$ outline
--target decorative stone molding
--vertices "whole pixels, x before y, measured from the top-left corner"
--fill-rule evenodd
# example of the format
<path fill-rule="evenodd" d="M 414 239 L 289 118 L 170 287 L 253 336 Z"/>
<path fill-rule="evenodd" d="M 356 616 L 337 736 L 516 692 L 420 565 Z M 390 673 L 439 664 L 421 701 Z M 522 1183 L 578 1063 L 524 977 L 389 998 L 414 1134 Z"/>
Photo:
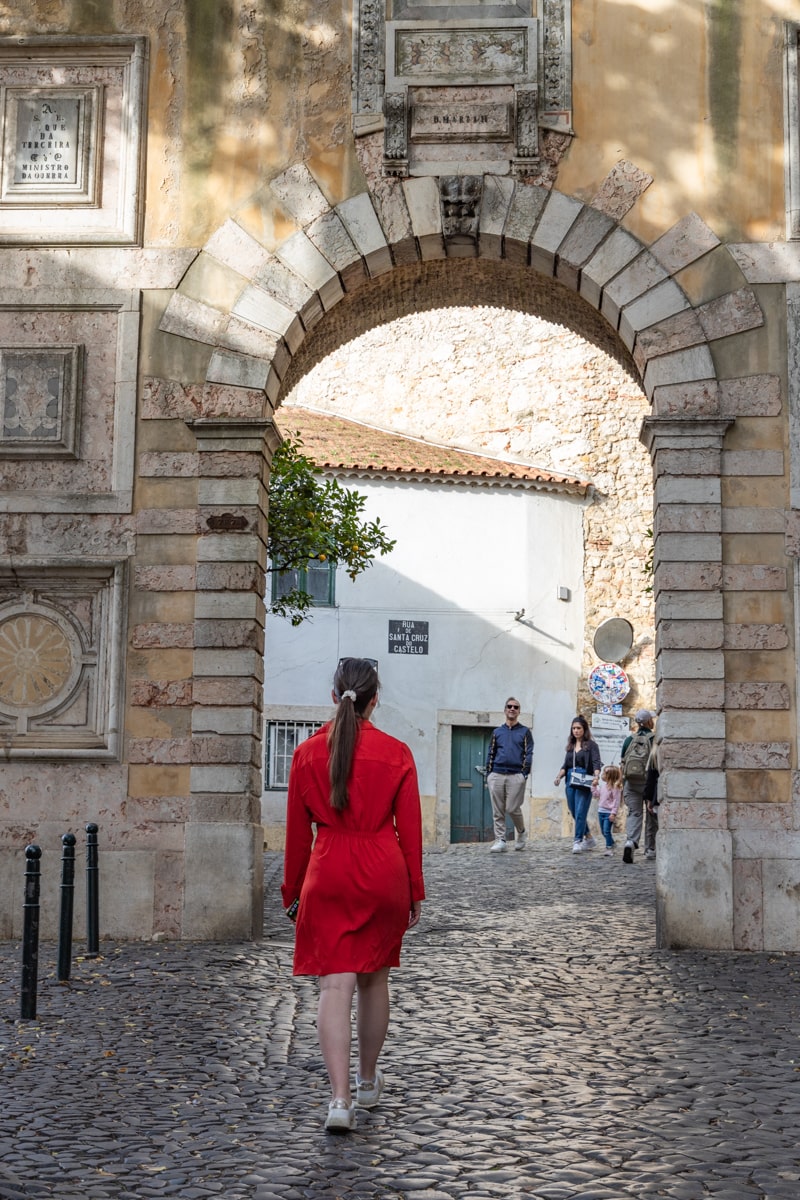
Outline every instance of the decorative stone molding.
<path fill-rule="evenodd" d="M 130 513 L 132 499 L 140 293 L 128 291 L 82 292 L 79 303 L 73 293 L 42 289 L 20 290 L 7 288 L 0 297 L 0 460 L 0 512 Z M 19 333 L 24 313 L 26 333 Z"/>
<path fill-rule="evenodd" d="M 127 36 L 79 37 L 0 37 L 0 90 L 3 106 L 0 201 L 0 243 L 21 245 L 78 243 L 129 244 L 140 241 L 142 212 L 141 180 L 148 39 Z"/>
<path fill-rule="evenodd" d="M 119 754 L 121 685 L 124 636 L 124 598 L 126 570 L 124 562 L 102 563 L 86 567 L 64 566 L 59 560 L 0 567 L 0 738 L 6 758 L 72 758 L 115 759 Z"/>

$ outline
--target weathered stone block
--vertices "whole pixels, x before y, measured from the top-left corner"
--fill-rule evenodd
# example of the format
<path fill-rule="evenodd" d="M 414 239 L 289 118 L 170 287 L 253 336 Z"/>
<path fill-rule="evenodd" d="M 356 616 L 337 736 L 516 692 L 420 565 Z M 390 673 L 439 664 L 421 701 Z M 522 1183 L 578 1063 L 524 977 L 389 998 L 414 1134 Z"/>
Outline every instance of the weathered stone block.
<path fill-rule="evenodd" d="M 260 710 L 262 701 L 262 692 L 260 683 L 257 679 L 245 677 L 226 678 L 222 677 L 205 678 L 197 676 L 193 682 L 193 696 L 195 704 L 210 707 L 228 705 L 238 706 L 243 705 L 252 705 Z"/>
<path fill-rule="evenodd" d="M 192 710 L 192 732 L 196 735 L 204 734 L 223 735 L 240 735 L 256 738 L 260 737 L 261 721 L 259 714 L 250 707 L 211 707 L 205 708 L 197 706 Z"/>
<path fill-rule="evenodd" d="M 342 285 L 335 270 L 324 256 L 304 233 L 298 232 L 282 243 L 277 252 L 279 259 L 306 284 L 311 291 L 318 293 L 322 305 L 325 310 L 332 308 L 342 297 L 344 293 Z"/>
<path fill-rule="evenodd" d="M 505 257 L 512 262 L 527 265 L 531 235 L 545 205 L 549 192 L 544 188 L 518 183 L 513 193 L 504 230 L 504 243 Z"/>
<path fill-rule="evenodd" d="M 628 160 L 620 160 L 613 167 L 590 202 L 591 207 L 606 215 L 616 223 L 619 223 L 653 181 L 653 177 Z"/>
<path fill-rule="evenodd" d="M 337 205 L 336 209 L 349 235 L 366 264 L 371 277 L 375 277 L 391 270 L 393 266 L 391 253 L 376 213 L 368 193 L 364 192 Z"/>
<path fill-rule="evenodd" d="M 667 504 L 660 502 L 655 513 L 655 536 L 671 533 L 720 533 L 722 526 L 721 506 L 715 504 L 701 504 L 679 503 Z"/>
<path fill-rule="evenodd" d="M 613 327 L 617 329 L 621 311 L 625 305 L 653 289 L 666 278 L 666 273 L 656 259 L 645 250 L 605 287 L 600 310 Z M 706 372 L 707 376 L 713 375 L 712 371 Z"/>
<path fill-rule="evenodd" d="M 191 740 L 183 738 L 128 738 L 128 762 L 133 763 L 158 764 L 182 764 L 191 762 Z"/>
<path fill-rule="evenodd" d="M 697 449 L 686 449 L 664 448 L 656 448 L 656 468 L 659 476 L 718 476 L 720 472 L 721 451 L 715 448 Z"/>
<path fill-rule="evenodd" d="M 296 352 L 302 343 L 305 333 L 303 325 L 296 313 L 288 308 L 280 301 L 257 285 L 252 285 L 243 291 L 232 310 L 233 314 L 256 326 L 272 332 L 279 337 L 283 337 L 292 353 Z"/>
<path fill-rule="evenodd" d="M 785 648 L 789 643 L 788 632 L 784 624 L 743 623 L 739 624 L 726 624 L 725 629 L 725 638 L 724 643 L 725 649 L 734 650 L 772 650 Z"/>
<path fill-rule="evenodd" d="M 744 565 L 742 566 L 724 566 L 722 574 L 724 589 L 732 591 L 741 590 L 775 590 L 784 591 L 787 585 L 785 568 L 765 565 Z"/>
<path fill-rule="evenodd" d="M 723 475 L 746 476 L 782 476 L 784 472 L 784 456 L 782 451 L 772 450 L 731 450 L 723 451 L 721 465 Z"/>
<path fill-rule="evenodd" d="M 258 765 L 260 758 L 257 740 L 252 736 L 220 735 L 215 733 L 209 736 L 195 735 L 191 740 L 191 763 L 196 764 L 212 765 L 251 764 Z"/>
<path fill-rule="evenodd" d="M 132 633 L 132 644 L 135 648 L 172 647 L 191 648 L 193 643 L 194 628 L 192 624 L 180 623 L 145 623 L 134 626 Z"/>
<path fill-rule="evenodd" d="M 225 677 L 248 676 L 263 680 L 263 661 L 260 654 L 252 650 L 216 649 L 197 649 L 194 654 L 194 666 L 195 674 L 203 676 L 221 676 Z"/>
<path fill-rule="evenodd" d="M 707 345 L 700 345 L 662 355 L 648 361 L 644 379 L 645 392 L 651 397 L 655 388 L 668 385 L 684 383 L 690 381 L 703 381 L 714 376 L 714 363 Z"/>
<path fill-rule="evenodd" d="M 554 274 L 556 253 L 582 210 L 581 202 L 554 190 L 549 193 L 548 198 L 530 241 L 530 265 L 548 277 Z"/>
<path fill-rule="evenodd" d="M 722 539 L 720 534 L 708 533 L 689 533 L 661 533 L 656 536 L 655 551 L 657 560 L 661 562 L 699 562 L 712 563 L 722 560 Z"/>
<path fill-rule="evenodd" d="M 665 591 L 700 591 L 704 590 L 715 591 L 720 590 L 722 579 L 722 565 L 718 563 L 711 564 L 683 563 L 667 563 L 657 565 L 654 575 L 656 592 Z"/>
<path fill-rule="evenodd" d="M 730 949 L 733 945 L 732 841 L 730 834 L 723 830 L 666 830 L 659 833 L 657 888 L 657 939 L 659 947 L 672 949 L 713 946 L 719 949 Z"/>
<path fill-rule="evenodd" d="M 661 592 L 656 599 L 656 621 L 677 620 L 712 621 L 721 620 L 723 613 L 723 600 L 721 592 Z"/>
<path fill-rule="evenodd" d="M 723 623 L 718 620 L 663 620 L 657 626 L 658 643 L 661 650 L 674 649 L 719 649 L 723 644 Z"/>
<path fill-rule="evenodd" d="M 782 406 L 780 384 L 780 379 L 774 375 L 761 374 L 735 379 L 720 380 L 720 408 L 722 415 L 734 417 L 739 416 L 774 416 L 780 414 Z"/>
<path fill-rule="evenodd" d="M 191 822 L 186 828 L 186 885 L 183 934 L 187 939 L 218 941 L 234 941 L 260 937 L 263 920 L 263 838 L 260 827 L 231 823 L 208 823 Z M 240 788 L 222 789 L 237 792 Z M 201 772 L 207 768 L 193 768 Z"/>
<path fill-rule="evenodd" d="M 676 476 L 662 474 L 656 479 L 654 493 L 655 504 L 657 509 L 662 505 L 674 504 L 681 505 L 718 505 L 721 501 L 721 484 L 719 478 L 709 477 L 705 475 L 695 477 L 682 475 Z"/>
<path fill-rule="evenodd" d="M 724 682 L 720 680 L 687 682 L 683 680 L 663 679 L 658 685 L 656 693 L 657 697 L 657 705 L 660 711 L 668 708 L 716 710 L 724 703 Z"/>
<path fill-rule="evenodd" d="M 179 292 L 174 291 L 160 325 L 160 331 L 212 345 L 217 343 L 221 329 L 226 320 L 226 315 L 217 309 L 190 298 Z"/>
<path fill-rule="evenodd" d="M 722 511 L 722 528 L 724 533 L 759 534 L 781 533 L 785 527 L 783 511 L 770 508 L 763 508 L 744 506 L 735 508 L 725 507 Z"/>
<path fill-rule="evenodd" d="M 725 739 L 725 716 L 723 712 L 708 713 L 699 707 L 696 711 L 686 710 L 676 712 L 669 710 L 660 714 L 658 720 L 658 740 L 684 739 L 691 738 L 700 739 Z"/>
<path fill-rule="evenodd" d="M 684 738 L 670 738 L 662 743 L 659 752 L 659 766 L 662 771 L 671 767 L 686 769 L 720 769 L 724 766 L 725 752 L 724 739 L 690 737 Z"/>
<path fill-rule="evenodd" d="M 733 864 L 734 906 L 734 949 L 755 952 L 764 950 L 762 865 L 760 861 L 735 859 Z"/>
<path fill-rule="evenodd" d="M 725 771 L 703 770 L 692 770 L 669 768 L 659 780 L 659 786 L 662 791 L 664 801 L 681 800 L 725 800 L 727 796 L 726 787 L 726 775 Z"/>
<path fill-rule="evenodd" d="M 484 258 L 499 259 L 503 257 L 503 230 L 507 219 L 515 185 L 512 176 L 485 176 L 483 184 L 479 221 L 479 255 Z"/>
<path fill-rule="evenodd" d="M 130 691 L 130 703 L 135 706 L 151 707 L 188 706 L 192 705 L 192 679 L 187 679 L 168 681 L 162 681 L 149 679 L 133 680 Z"/>
<path fill-rule="evenodd" d="M 440 199 L 436 181 L 432 178 L 419 178 L 401 181 L 411 222 L 412 231 L 419 245 L 421 257 L 425 260 L 445 257 L 445 251 L 442 227 Z"/>
<path fill-rule="evenodd" d="M 584 207 L 558 249 L 556 276 L 572 289 L 577 291 L 580 270 L 604 239 L 614 228 L 614 222 L 605 214 L 592 207 Z"/>
<path fill-rule="evenodd" d="M 692 418 L 701 417 L 715 418 L 720 415 L 719 386 L 715 380 L 701 380 L 662 386 L 653 388 L 653 416 L 662 417 Z"/>
<path fill-rule="evenodd" d="M 726 752 L 726 767 L 733 769 L 756 770 L 777 770 L 788 769 L 791 764 L 791 745 L 787 742 L 774 742 L 746 743 L 729 743 Z"/>
<path fill-rule="evenodd" d="M 212 592 L 225 592 L 252 591 L 262 594 L 264 572 L 257 564 L 230 563 L 205 563 L 198 565 L 196 571 L 197 589 Z"/>
<path fill-rule="evenodd" d="M 662 802 L 659 815 L 659 833 L 680 830 L 727 830 L 727 803 L 723 800 L 701 800 L 671 797 L 668 802 Z"/>
<path fill-rule="evenodd" d="M 263 626 L 256 621 L 234 620 L 226 617 L 207 620 L 197 620 L 194 627 L 195 645 L 199 648 L 209 648 L 254 649 L 263 655 L 264 645 L 264 635 Z"/>
<path fill-rule="evenodd" d="M 596 308 L 600 308 L 601 299 L 604 286 L 620 272 L 642 252 L 642 244 L 626 231 L 618 228 L 601 245 L 582 270 L 580 282 L 580 294 Z"/>
<path fill-rule="evenodd" d="M 696 213 L 691 213 L 677 222 L 674 226 L 652 244 L 649 250 L 669 274 L 673 275 L 685 267 L 702 257 L 721 244 L 720 240 Z"/>
<path fill-rule="evenodd" d="M 677 679 L 724 679 L 724 656 L 721 650 L 664 650 L 659 655 L 658 662 L 661 675 Z"/>
<path fill-rule="evenodd" d="M 328 211 L 330 206 L 319 186 L 305 163 L 299 161 L 271 181 L 270 189 L 286 211 L 291 215 L 299 226 L 304 227 Z"/>
<path fill-rule="evenodd" d="M 759 327 L 764 324 L 763 314 L 756 298 L 750 288 L 742 288 L 737 291 L 729 293 L 698 307 L 697 316 L 709 340 L 714 340 Z"/>
<path fill-rule="evenodd" d="M 258 562 L 262 568 L 266 566 L 266 547 L 262 539 L 257 534 L 241 533 L 207 533 L 197 541 L 197 564 L 204 562 L 234 562 L 248 564 Z"/>
<path fill-rule="evenodd" d="M 726 709 L 759 710 L 788 710 L 790 706 L 790 696 L 788 684 L 778 681 L 746 681 L 726 683 L 724 701 Z"/>
<path fill-rule="evenodd" d="M 152 566 L 136 567 L 134 571 L 134 585 L 136 589 L 151 591 L 193 591 L 195 587 L 195 568 L 191 566 L 181 565 L 160 567 Z"/>

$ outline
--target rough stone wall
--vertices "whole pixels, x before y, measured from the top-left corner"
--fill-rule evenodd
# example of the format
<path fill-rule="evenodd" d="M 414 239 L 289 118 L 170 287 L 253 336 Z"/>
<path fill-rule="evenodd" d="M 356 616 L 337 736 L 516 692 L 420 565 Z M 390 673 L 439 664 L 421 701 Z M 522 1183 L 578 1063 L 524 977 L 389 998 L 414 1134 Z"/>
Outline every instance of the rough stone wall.
<path fill-rule="evenodd" d="M 640 422 L 650 408 L 636 381 L 620 362 L 566 327 L 529 314 L 485 306 L 444 308 L 405 316 L 379 326 L 331 352 L 293 387 L 285 402 L 320 408 L 416 437 L 524 461 L 593 481 L 593 495 L 584 512 L 586 613 L 582 679 L 576 703 L 581 711 L 592 712 L 595 706 L 585 680 L 597 659 L 592 647 L 593 630 L 609 616 L 625 616 L 634 628 L 634 647 L 626 665 L 633 686 L 625 710 L 654 702 L 653 610 L 646 564 L 652 520 L 652 473 L 648 455 L 638 440 Z"/>

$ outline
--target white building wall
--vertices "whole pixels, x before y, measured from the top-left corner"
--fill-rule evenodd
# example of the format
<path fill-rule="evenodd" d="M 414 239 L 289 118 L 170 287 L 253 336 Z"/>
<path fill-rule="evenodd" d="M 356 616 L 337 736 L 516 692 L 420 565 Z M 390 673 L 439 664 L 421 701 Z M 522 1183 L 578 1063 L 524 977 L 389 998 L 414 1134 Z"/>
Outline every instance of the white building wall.
<path fill-rule="evenodd" d="M 353 582 L 340 570 L 336 583 L 336 607 L 315 609 L 312 618 L 294 629 L 286 619 L 267 618 L 265 668 L 265 713 L 268 719 L 326 719 L 331 713 L 331 681 L 339 656 L 370 656 L 378 659 L 382 698 L 374 720 L 383 730 L 409 743 L 417 764 L 429 842 L 449 841 L 449 764 L 436 749 L 451 724 L 493 725 L 499 722 L 505 698 L 512 693 L 521 699 L 524 720 L 532 725 L 536 744 L 531 791 L 541 807 L 552 806 L 554 776 L 560 762 L 573 711 L 584 636 L 582 500 L 550 493 L 459 484 L 413 483 L 344 479 L 367 497 L 366 517 L 380 518 L 398 545 Z M 428 622 L 428 654 L 389 653 L 389 620 Z M 264 821 L 270 845 L 280 843 L 286 792 L 264 793 Z M 568 601 L 558 599 L 558 588 L 569 589 Z"/>

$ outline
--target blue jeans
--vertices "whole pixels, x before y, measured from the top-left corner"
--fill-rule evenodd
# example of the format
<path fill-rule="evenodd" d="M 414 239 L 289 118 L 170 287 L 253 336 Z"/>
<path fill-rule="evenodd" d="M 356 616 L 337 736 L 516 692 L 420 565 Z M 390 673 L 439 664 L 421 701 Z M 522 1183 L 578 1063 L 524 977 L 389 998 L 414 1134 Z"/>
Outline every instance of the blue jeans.
<path fill-rule="evenodd" d="M 612 835 L 613 818 L 610 813 L 598 810 L 598 817 L 600 828 L 605 840 L 606 848 L 611 848 L 616 844 Z"/>
<path fill-rule="evenodd" d="M 575 822 L 574 840 L 578 842 L 583 841 L 587 831 L 587 819 L 591 802 L 591 788 L 574 787 L 567 783 L 566 788 L 566 796 L 569 811 Z"/>

